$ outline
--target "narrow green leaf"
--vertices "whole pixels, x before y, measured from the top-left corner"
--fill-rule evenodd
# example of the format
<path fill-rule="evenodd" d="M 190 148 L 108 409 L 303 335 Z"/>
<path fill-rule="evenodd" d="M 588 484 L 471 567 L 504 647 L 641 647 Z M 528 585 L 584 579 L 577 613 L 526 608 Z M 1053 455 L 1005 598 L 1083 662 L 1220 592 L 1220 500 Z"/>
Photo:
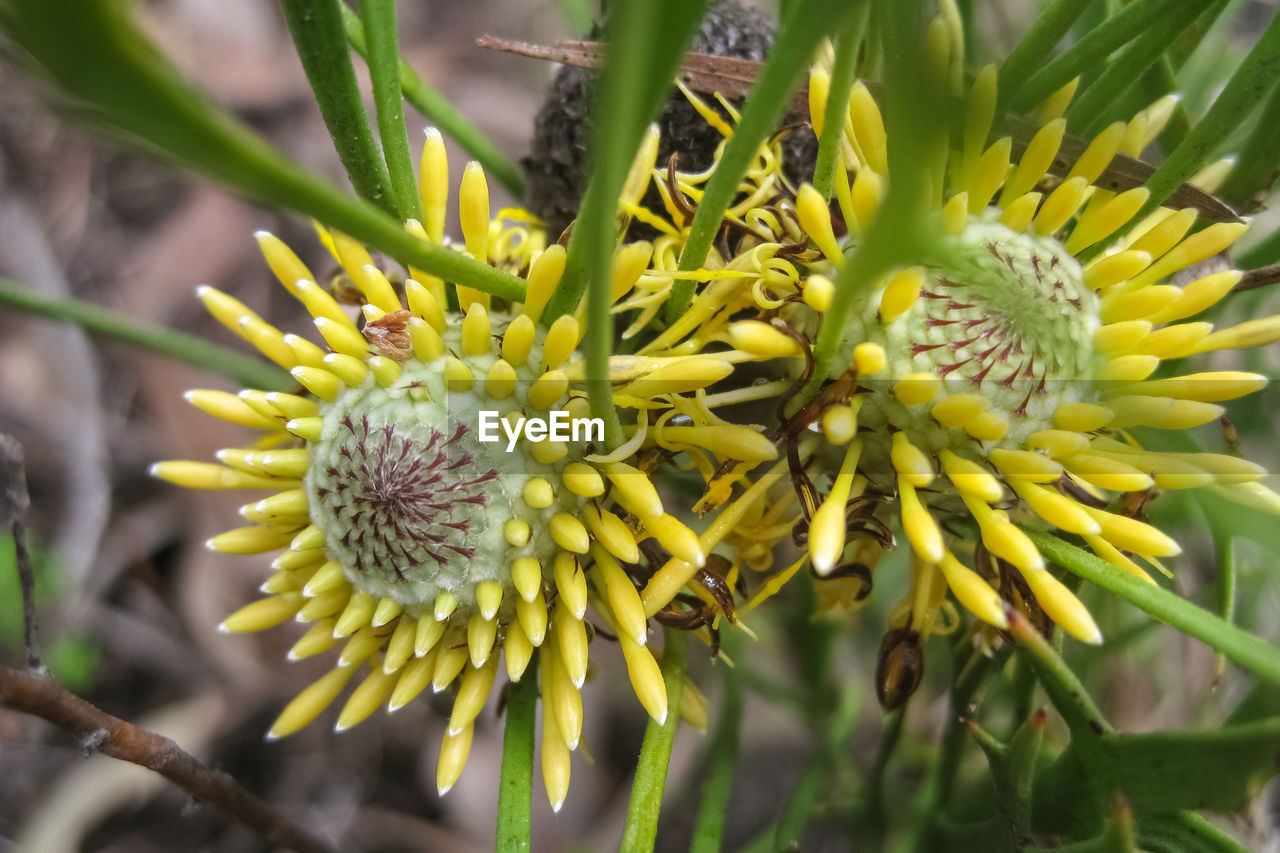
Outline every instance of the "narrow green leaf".
<path fill-rule="evenodd" d="M 286 372 L 264 361 L 207 340 L 159 325 L 140 321 L 126 314 L 79 300 L 61 300 L 40 296 L 17 282 L 0 278 L 0 304 L 19 311 L 75 325 L 94 335 L 118 341 L 145 351 L 186 363 L 231 379 L 245 386 L 267 390 L 287 390 L 296 384 Z"/>
<path fill-rule="evenodd" d="M 842 133 L 856 71 L 857 60 L 865 34 L 871 5 L 867 0 L 857 0 L 855 13 L 835 42 L 835 61 L 832 69 L 830 86 L 824 112 L 827 118 L 821 131 L 812 184 L 824 198 L 831 198 L 840 159 Z"/>
<path fill-rule="evenodd" d="M 399 63 L 399 79 L 403 95 L 414 108 L 439 128 L 442 133 L 455 141 L 484 167 L 486 174 L 496 180 L 517 199 L 524 197 L 524 182 L 522 172 L 481 131 L 446 99 L 430 86 L 402 59 Z M 368 49 L 364 28 L 358 16 L 343 4 L 342 12 L 348 40 L 354 49 L 362 56 L 368 58 Z"/>
<path fill-rule="evenodd" d="M 1075 45 L 1043 66 L 1019 87 L 1015 77 L 1007 80 L 1016 86 L 1016 94 L 1008 101 L 1016 110 L 1025 111 L 1035 106 L 1091 66 L 1099 66 L 1112 52 L 1136 38 L 1155 22 L 1187 4 L 1201 4 L 1203 0 L 1135 0 L 1093 29 Z M 1022 71 L 1030 71 L 1043 61 L 1045 54 L 1039 55 Z M 1007 79 L 1002 69 L 1000 80 L 1004 84 Z"/>
<path fill-rule="evenodd" d="M 1182 142 L 1155 171 L 1145 184 L 1152 194 L 1133 220 L 1138 221 L 1153 211 L 1205 164 L 1224 140 L 1267 96 L 1280 76 L 1280 15 L 1272 21 L 1210 108 Z"/>
<path fill-rule="evenodd" d="M 800 838 L 809 817 L 820 799 L 834 763 L 834 758 L 843 748 L 857 719 L 862 692 L 856 685 L 847 685 L 839 694 L 836 708 L 827 717 L 822 738 L 806 765 L 801 777 L 791 792 L 777 825 L 774 841 L 774 850 L 790 850 L 799 849 Z"/>
<path fill-rule="evenodd" d="M 1092 0 L 1054 0 L 1035 17 L 1031 27 L 1009 54 L 1000 67 L 998 77 L 998 90 L 1002 102 L 1007 102 L 1017 94 L 1021 85 L 1030 78 L 1035 69 L 1042 67 L 1045 61 Z"/>
<path fill-rule="evenodd" d="M 689 853 L 717 853 L 721 850 L 724 827 L 738 759 L 739 737 L 743 706 L 743 685 L 736 668 L 721 662 L 723 688 L 721 702 L 721 710 L 709 748 L 703 787 Z M 740 633 L 734 629 L 723 632 L 722 650 L 729 659 L 737 658 L 736 652 L 741 646 Z"/>
<path fill-rule="evenodd" d="M 1240 208 L 1247 208 L 1253 200 L 1255 195 L 1270 189 L 1280 172 L 1280 122 L 1280 86 L 1275 86 L 1265 104 L 1257 123 L 1240 152 L 1236 162 L 1219 192 L 1226 201 Z"/>
<path fill-rule="evenodd" d="M 1182 811 L 1171 815 L 1160 815 L 1145 820 L 1138 826 L 1138 842 L 1142 850 L 1176 851 L 1180 853 L 1249 853 L 1249 850 L 1207 819 L 1193 812 Z"/>
<path fill-rule="evenodd" d="M 0 278 L 0 304 L 22 312 L 76 325 L 91 334 L 116 341 L 221 375 L 251 388 L 261 388 L 267 391 L 283 391 L 295 385 L 289 374 L 264 361 L 184 332 L 135 319 L 131 316 L 80 300 L 58 300 L 40 295 L 12 280 Z"/>
<path fill-rule="evenodd" d="M 364 19 L 368 45 L 367 61 L 370 72 L 380 138 L 398 214 L 401 219 L 422 219 L 421 205 L 409 149 L 400 79 L 400 61 L 394 0 L 361 0 L 360 7 Z M 339 4 L 342 12 L 351 11 L 343 4 Z"/>
<path fill-rule="evenodd" d="M 536 707 L 538 696 L 536 672 L 538 662 L 536 654 L 520 680 L 509 685 L 506 692 L 505 722 L 498 805 L 498 817 L 496 850 L 523 853 L 531 849 L 531 806 Z"/>
<path fill-rule="evenodd" d="M 1236 663 L 1271 681 L 1280 682 L 1280 651 L 1271 645 L 1161 587 L 1144 582 L 1089 553 L 1046 533 L 1030 529 L 1025 530 L 1045 558 L 1118 595 L 1145 612 L 1212 647 Z"/>
<path fill-rule="evenodd" d="M 934 154 L 944 142 L 950 122 L 950 104 L 935 81 L 926 81 L 919 57 L 922 41 L 918 11 L 911 2 L 878 7 L 884 14 L 880 22 L 884 34 L 886 78 L 882 108 L 886 128 L 889 172 L 894 175 L 876 215 L 837 276 L 831 307 L 824 313 L 814 348 L 815 369 L 807 387 L 797 395 L 795 406 L 802 403 L 836 371 L 833 363 L 855 304 L 869 292 L 873 282 L 896 266 L 921 263 L 944 248 L 930 239 L 933 230 L 922 227 L 929 171 L 921 165 L 935 162 Z"/>
<path fill-rule="evenodd" d="M 841 29 L 858 7 L 845 0 L 796 0 L 789 9 L 779 29 L 777 39 L 744 104 L 740 118 L 700 199 L 679 262 L 679 270 L 696 270 L 703 266 L 728 208 L 737 194 L 739 185 L 762 141 L 775 130 L 812 59 L 818 43 L 829 31 Z M 679 318 L 688 306 L 696 284 L 691 280 L 675 280 L 666 307 L 666 316 L 670 319 Z"/>
<path fill-rule="evenodd" d="M 392 215 L 397 213 L 389 177 L 371 132 L 351 61 L 341 17 L 341 0 L 280 0 L 299 57 L 337 152 L 357 193 Z"/>
<path fill-rule="evenodd" d="M 613 321 L 609 311 L 612 262 L 617 238 L 616 205 L 647 123 L 656 115 L 671 86 L 680 59 L 706 4 L 701 0 L 663 0 L 659 2 L 632 2 L 616 6 L 607 27 L 608 46 L 595 97 L 590 178 L 568 247 L 565 272 L 543 315 L 546 322 L 575 308 L 588 281 L 586 328 L 583 344 L 587 365 L 588 395 L 592 414 L 604 421 L 606 443 L 614 447 L 623 440 L 608 378 L 608 362 L 614 343 Z"/>
<path fill-rule="evenodd" d="M 654 849 L 662 798 L 675 731 L 678 724 L 680 703 L 684 682 L 688 651 L 688 637 L 685 631 L 667 628 L 664 633 L 661 669 L 667 691 L 668 707 L 666 720 L 662 723 L 649 719 L 636 768 L 619 853 L 648 853 Z"/>
<path fill-rule="evenodd" d="M 127 136 L 130 140 L 196 171 L 263 205 L 287 208 L 332 226 L 405 264 L 411 264 L 440 277 L 518 302 L 524 300 L 524 280 L 407 233 L 400 222 L 366 202 L 358 201 L 291 162 L 244 126 L 189 87 L 124 14 L 124 7 L 110 0 L 8 0 L 0 5 L 0 19 L 15 45 L 100 125 Z"/>
<path fill-rule="evenodd" d="M 1083 91 L 1078 93 L 1066 113 L 1068 126 L 1080 133 L 1094 134 L 1101 130 L 1107 115 L 1107 107 L 1141 79 L 1144 72 L 1159 61 L 1172 42 L 1203 13 L 1210 10 L 1195 4 L 1187 3 L 1174 9 L 1151 24 L 1129 43 Z"/>

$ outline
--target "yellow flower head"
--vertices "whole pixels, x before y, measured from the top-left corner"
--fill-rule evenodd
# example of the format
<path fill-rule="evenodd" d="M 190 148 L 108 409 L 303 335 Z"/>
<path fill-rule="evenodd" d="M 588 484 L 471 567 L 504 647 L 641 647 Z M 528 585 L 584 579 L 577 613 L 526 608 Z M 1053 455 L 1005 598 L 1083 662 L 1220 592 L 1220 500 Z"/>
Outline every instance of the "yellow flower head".
<path fill-rule="evenodd" d="M 257 235 L 267 261 L 282 283 L 313 315 L 319 342 L 280 332 L 228 294 L 204 286 L 198 294 L 214 317 L 294 375 L 298 393 L 191 391 L 188 400 L 217 417 L 264 432 L 251 446 L 219 452 L 219 463 L 174 461 L 155 464 L 155 476 L 191 488 L 264 490 L 270 494 L 241 508 L 249 525 L 212 538 L 208 546 L 224 553 L 251 554 L 281 550 L 260 599 L 231 615 L 221 627 L 233 632 L 263 630 L 293 618 L 310 626 L 288 656 L 303 659 L 341 645 L 334 668 L 289 703 L 270 730 L 270 738 L 288 736 L 313 720 L 355 680 L 336 721 L 339 730 L 355 725 L 383 706 L 395 711 L 426 688 L 457 691 L 436 779 L 442 793 L 453 785 L 464 766 L 475 722 L 494 686 L 501 650 L 508 679 L 519 680 L 539 647 L 544 721 L 542 760 L 549 798 L 558 810 L 567 792 L 570 753 L 578 744 L 582 722 L 581 688 L 588 672 L 588 612 L 619 639 L 637 697 L 659 722 L 667 716 L 666 686 L 647 641 L 648 614 L 625 566 L 639 562 L 643 539 L 695 568 L 705 564 L 704 550 L 691 530 L 668 513 L 648 474 L 626 461 L 644 441 L 644 431 L 607 456 L 600 436 L 525 434 L 526 441 L 510 440 L 522 418 L 585 418 L 579 318 L 567 314 L 542 327 L 543 310 L 565 267 L 563 247 L 543 247 L 541 232 L 522 211 L 505 211 L 491 222 L 483 173 L 471 163 L 463 179 L 458 208 L 467 252 L 526 278 L 526 303 L 497 309 L 484 293 L 458 288 L 462 312 L 446 311 L 443 283 L 415 269 L 398 289 L 362 247 L 340 233 L 317 230 L 359 295 L 359 313 L 336 301 L 289 248 L 268 233 Z M 616 357 L 611 370 L 617 401 L 644 411 L 721 379 L 730 369 L 705 356 Z M 429 135 L 421 172 L 427 223 L 407 226 L 428 239 L 443 241 L 443 148 Z M 614 294 L 626 293 L 645 270 L 652 247 L 637 243 L 619 250 Z M 714 438 L 690 429 L 671 433 L 686 447 L 714 444 Z"/>
<path fill-rule="evenodd" d="M 995 69 L 986 68 L 968 94 L 961 147 L 920 165 L 936 203 L 930 215 L 936 249 L 889 272 L 855 298 L 837 356 L 811 400 L 789 398 L 804 382 L 785 383 L 777 433 L 789 444 L 791 484 L 775 469 L 754 481 L 768 490 L 728 539 L 748 567 L 768 569 L 773 548 L 797 522 L 824 609 L 857 610 L 870 594 L 874 565 L 900 529 L 911 549 L 913 588 L 891 616 L 878 682 L 886 706 L 901 703 L 920 679 L 919 647 L 925 637 L 958 624 L 945 592 L 986 623 L 1003 629 L 1010 604 L 1050 618 L 1083 642 L 1100 643 L 1101 633 L 1085 608 L 1050 572 L 1021 525 L 1041 525 L 1078 535 L 1102 558 L 1144 579 L 1181 548 L 1169 536 L 1113 504 L 1118 494 L 1206 486 L 1231 499 L 1280 512 L 1280 499 L 1259 482 L 1265 470 L 1233 455 L 1148 451 L 1129 428 L 1188 429 L 1219 419 L 1225 402 L 1262 388 L 1264 376 L 1232 371 L 1156 377 L 1163 361 L 1217 350 L 1270 343 L 1280 337 L 1280 318 L 1272 317 L 1221 330 L 1195 319 L 1229 292 L 1242 275 L 1233 269 L 1173 280 L 1173 276 L 1228 249 L 1247 225 L 1217 221 L 1196 231 L 1197 210 L 1162 208 L 1139 218 L 1148 190 L 1109 188 L 1100 180 L 1117 155 L 1137 156 L 1162 128 L 1174 102 L 1164 98 L 1130 122 L 1113 124 L 1085 146 L 1064 141 L 1069 90 L 1054 96 L 1035 114 L 1038 124 L 1016 158 L 1010 136 L 989 141 L 995 108 Z M 743 303 L 719 299 L 726 312 L 702 336 L 728 343 L 736 359 L 780 362 L 805 381 L 814 367 L 811 345 L 831 303 L 831 282 L 876 216 L 890 179 L 887 136 L 876 99 L 858 82 L 851 93 L 832 207 L 808 184 L 780 201 L 780 175 L 752 176 L 743 191 L 770 184 L 767 208 L 733 213 L 749 230 L 744 250 L 723 260 L 731 270 L 767 257 L 801 269 L 799 278 L 753 293 L 758 320 L 727 316 Z M 722 470 L 709 480 L 707 502 L 723 503 L 734 481 Z M 768 580 L 745 610 L 775 592 L 803 561 Z M 811 97 L 814 125 L 822 127 L 825 97 Z M 692 311 L 707 310 L 714 284 L 704 288 Z M 825 71 L 815 69 L 810 91 L 824 91 Z M 803 246 L 792 245 L 791 222 L 801 226 Z"/>

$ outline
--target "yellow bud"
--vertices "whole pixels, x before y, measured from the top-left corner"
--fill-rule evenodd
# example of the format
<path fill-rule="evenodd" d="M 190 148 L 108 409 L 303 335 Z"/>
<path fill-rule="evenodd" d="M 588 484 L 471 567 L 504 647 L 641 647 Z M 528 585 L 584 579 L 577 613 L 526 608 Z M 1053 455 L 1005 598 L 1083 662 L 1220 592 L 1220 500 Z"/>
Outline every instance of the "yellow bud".
<path fill-rule="evenodd" d="M 1024 579 L 1036 598 L 1037 602 L 1045 613 L 1072 636 L 1084 642 L 1095 645 L 1101 643 L 1103 636 L 1088 611 L 1070 591 L 1046 570 L 1020 571 Z"/>
<path fill-rule="evenodd" d="M 483 666 L 467 669 L 460 682 L 458 693 L 454 701 L 448 729 L 449 734 L 456 734 L 470 726 L 482 710 L 491 692 L 495 677 L 497 665 L 497 655 L 492 655 Z"/>
<path fill-rule="evenodd" d="M 578 562 L 572 555 L 562 552 L 556 555 L 554 562 L 554 579 L 560 598 L 559 605 L 568 609 L 570 615 L 577 619 L 582 619 L 586 611 L 588 596 L 586 577 Z"/>
<path fill-rule="evenodd" d="M 642 519 L 663 515 L 663 505 L 657 491 L 648 475 L 634 467 L 621 462 L 602 463 L 603 471 L 613 485 L 618 498 L 629 509 Z"/>
<path fill-rule="evenodd" d="M 473 735 L 473 726 L 469 725 L 456 734 L 447 733 L 443 739 L 437 765 L 437 788 L 439 796 L 444 796 L 456 783 L 464 768 L 471 746 Z"/>
<path fill-rule="evenodd" d="M 834 285 L 828 278 L 814 273 L 806 279 L 802 292 L 802 298 L 808 306 L 821 313 L 829 309 L 834 293 Z"/>
<path fill-rule="evenodd" d="M 982 502 L 962 494 L 962 499 L 979 525 L 983 543 L 995 555 L 1006 560 L 1023 572 L 1044 568 L 1044 560 L 1029 538 L 1003 515 Z"/>
<path fill-rule="evenodd" d="M 237 529 L 212 537 L 205 544 L 206 548 L 228 554 L 257 554 L 285 547 L 290 541 L 291 533 L 257 525 Z"/>
<path fill-rule="evenodd" d="M 956 428 L 960 427 L 978 415 L 987 410 L 989 402 L 985 395 L 973 393 L 949 395 L 931 407 L 930 413 L 933 418 L 944 426 Z"/>
<path fill-rule="evenodd" d="M 747 320 L 731 324 L 728 331 L 731 344 L 740 351 L 762 358 L 775 358 L 801 356 L 800 345 L 795 339 L 764 322 L 753 320 Z"/>
<path fill-rule="evenodd" d="M 910 443 L 906 433 L 901 431 L 894 434 L 892 440 L 891 461 L 900 478 L 916 488 L 928 487 L 933 481 L 935 474 L 933 467 L 927 456 L 917 447 Z"/>
<path fill-rule="evenodd" d="M 544 509 L 550 506 L 554 501 L 555 496 L 552 486 L 547 480 L 540 477 L 534 477 L 527 481 L 522 489 L 522 498 L 526 505 L 536 509 Z"/>
<path fill-rule="evenodd" d="M 278 488 L 285 482 L 271 477 L 255 475 L 218 464 L 189 461 L 165 461 L 153 464 L 149 470 L 150 475 L 159 479 L 188 488 L 197 489 L 235 489 Z"/>
<path fill-rule="evenodd" d="M 221 623 L 219 630 L 230 633 L 248 632 L 264 630 L 283 623 L 293 617 L 302 606 L 303 598 L 299 593 L 292 592 L 285 593 L 256 601 L 238 610 Z"/>
<path fill-rule="evenodd" d="M 1266 377 L 1258 374 L 1234 371 L 1220 371 L 1185 375 L 1180 377 L 1136 382 L 1112 392 L 1118 395 L 1141 395 L 1164 396 L 1207 403 L 1224 401 L 1241 397 L 1265 387 L 1267 381 Z"/>
<path fill-rule="evenodd" d="M 941 388 L 941 380 L 936 376 L 930 373 L 915 373 L 904 377 L 893 385 L 893 393 L 903 405 L 910 406 L 922 405 L 934 400 Z"/>
<path fill-rule="evenodd" d="M 588 464 L 580 462 L 574 462 L 566 466 L 562 474 L 562 478 L 565 485 L 574 494 L 584 497 L 598 497 L 604 493 L 604 482 L 599 472 Z"/>
<path fill-rule="evenodd" d="M 705 564 L 705 554 L 696 534 L 678 519 L 668 514 L 644 519 L 644 528 L 665 548 L 675 557 L 699 569 Z"/>
<path fill-rule="evenodd" d="M 961 604 L 980 619 L 999 628 L 1007 627 L 1007 620 L 1004 614 L 1004 605 L 997 592 L 975 572 L 962 564 L 948 551 L 944 551 L 943 556 L 938 565 L 946 580 L 947 584 Z"/>
<path fill-rule="evenodd" d="M 334 730 L 341 733 L 366 719 L 381 706 L 389 694 L 397 679 L 396 675 L 388 675 L 379 667 L 375 667 L 365 679 L 352 693 L 341 711 Z"/>
<path fill-rule="evenodd" d="M 1046 456 L 1033 451 L 992 448 L 987 455 L 989 460 L 1008 477 L 1038 483 L 1052 482 L 1062 475 L 1062 465 Z"/>
<path fill-rule="evenodd" d="M 1108 425 L 1115 415 L 1109 407 L 1088 403 L 1072 402 L 1058 405 L 1053 415 L 1054 426 L 1058 429 L 1079 432 L 1091 432 Z"/>
<path fill-rule="evenodd" d="M 472 356 L 478 356 L 490 352 L 492 348 L 491 337 L 491 327 L 487 312 L 484 306 L 479 303 L 472 303 L 467 309 L 462 323 L 461 336 L 461 344 L 464 354 Z"/>
<path fill-rule="evenodd" d="M 407 663 L 399 673 L 399 677 L 388 702 L 388 711 L 393 712 L 398 710 L 417 696 L 430 684 L 435 671 L 438 654 L 434 649 L 424 656 L 417 657 Z"/>
<path fill-rule="evenodd" d="M 940 459 L 944 471 L 948 478 L 957 489 L 988 503 L 1000 501 L 1005 496 L 998 479 L 978 463 L 961 457 L 946 448 L 940 452 Z"/>
<path fill-rule="evenodd" d="M 871 375 L 879 372 L 884 369 L 887 363 L 887 357 L 883 348 L 878 344 L 870 342 L 863 342 L 854 348 L 854 365 L 860 375 Z"/>
<path fill-rule="evenodd" d="M 1073 475 L 1098 488 L 1113 491 L 1142 491 L 1151 487 L 1154 483 L 1151 477 L 1142 471 L 1122 462 L 1093 454 L 1085 453 L 1064 461 L 1065 466 Z"/>
<path fill-rule="evenodd" d="M 1090 535 L 1098 533 L 1101 529 L 1097 522 L 1091 518 L 1082 505 L 1053 490 L 1034 485 L 1029 481 L 1020 480 L 1009 483 L 1013 489 L 1024 502 L 1041 518 L 1058 528 L 1069 532 Z"/>
<path fill-rule="evenodd" d="M 293 734 L 314 720 L 334 700 L 344 687 L 354 672 L 354 668 L 335 668 L 307 687 L 287 705 L 273 724 L 266 736 L 267 740 L 275 740 Z"/>
<path fill-rule="evenodd" d="M 904 530 L 913 549 L 926 564 L 935 565 L 941 561 L 945 550 L 940 529 L 931 514 L 922 504 L 912 486 L 899 477 L 899 495 L 901 503 L 901 517 Z"/>
<path fill-rule="evenodd" d="M 522 598 L 517 601 L 516 610 L 518 621 L 525 634 L 534 646 L 540 646 L 546 635 L 548 617 L 546 604 L 541 591 L 531 600 L 527 601 Z"/>
<path fill-rule="evenodd" d="M 879 308 L 879 315 L 882 323 L 890 323 L 907 312 L 915 304 L 923 287 L 925 278 L 923 267 L 916 266 L 902 270 L 892 275 L 882 292 Z"/>
<path fill-rule="evenodd" d="M 385 656 L 383 662 L 383 671 L 387 673 L 396 673 L 413 657 L 417 620 L 404 615 L 398 622 L 388 642 Z"/>
<path fill-rule="evenodd" d="M 561 547 L 568 551 L 578 554 L 587 554 L 590 539 L 587 529 L 578 519 L 566 513 L 562 512 L 555 515 L 551 520 L 549 526 L 553 540 Z"/>
<path fill-rule="evenodd" d="M 1148 266 L 1151 261 L 1151 255 L 1145 251 L 1127 250 L 1103 256 L 1089 263 L 1084 269 L 1084 285 L 1090 289 L 1097 291 L 1132 278 Z"/>
<path fill-rule="evenodd" d="M 812 185 L 805 183 L 798 190 L 796 198 L 796 214 L 804 231 L 834 266 L 838 268 L 844 266 L 845 259 L 834 234 L 827 202 L 823 197 Z"/>
<path fill-rule="evenodd" d="M 660 724 L 665 722 L 668 711 L 666 687 L 660 668 L 649 649 L 636 643 L 624 634 L 619 636 L 629 676 L 634 690 L 642 705 L 653 719 Z"/>

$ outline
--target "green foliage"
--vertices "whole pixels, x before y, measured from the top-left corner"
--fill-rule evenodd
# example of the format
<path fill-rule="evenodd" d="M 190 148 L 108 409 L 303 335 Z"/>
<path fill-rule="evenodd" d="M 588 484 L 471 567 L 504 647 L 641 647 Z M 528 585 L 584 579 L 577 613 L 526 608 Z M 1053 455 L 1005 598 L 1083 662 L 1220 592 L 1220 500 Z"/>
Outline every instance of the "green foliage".
<path fill-rule="evenodd" d="M 53 675 L 71 690 L 82 690 L 92 684 L 98 665 L 98 649 L 91 639 L 78 633 L 57 633 L 48 638 L 42 636 L 44 642 L 40 650 L 43 661 Z M 22 599 L 12 538 L 0 535 L 0 647 L 20 649 L 23 642 L 23 620 Z M 44 549 L 33 545 L 28 537 L 28 548 L 31 553 L 35 589 L 34 596 L 37 607 L 44 607 L 57 601 L 65 586 L 56 563 Z"/>

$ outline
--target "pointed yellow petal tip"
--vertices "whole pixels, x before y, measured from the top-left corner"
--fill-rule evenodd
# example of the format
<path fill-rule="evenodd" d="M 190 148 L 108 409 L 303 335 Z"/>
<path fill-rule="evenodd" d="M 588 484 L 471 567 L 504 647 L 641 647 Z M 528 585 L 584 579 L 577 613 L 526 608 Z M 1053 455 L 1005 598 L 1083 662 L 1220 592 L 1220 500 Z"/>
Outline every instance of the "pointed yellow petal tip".
<path fill-rule="evenodd" d="M 558 814 L 563 806 L 564 802 L 563 798 L 556 800 L 551 802 L 551 806 L 554 813 Z"/>
<path fill-rule="evenodd" d="M 452 789 L 453 785 L 448 785 L 444 786 L 437 786 L 438 796 L 442 797 L 446 795 Z"/>

